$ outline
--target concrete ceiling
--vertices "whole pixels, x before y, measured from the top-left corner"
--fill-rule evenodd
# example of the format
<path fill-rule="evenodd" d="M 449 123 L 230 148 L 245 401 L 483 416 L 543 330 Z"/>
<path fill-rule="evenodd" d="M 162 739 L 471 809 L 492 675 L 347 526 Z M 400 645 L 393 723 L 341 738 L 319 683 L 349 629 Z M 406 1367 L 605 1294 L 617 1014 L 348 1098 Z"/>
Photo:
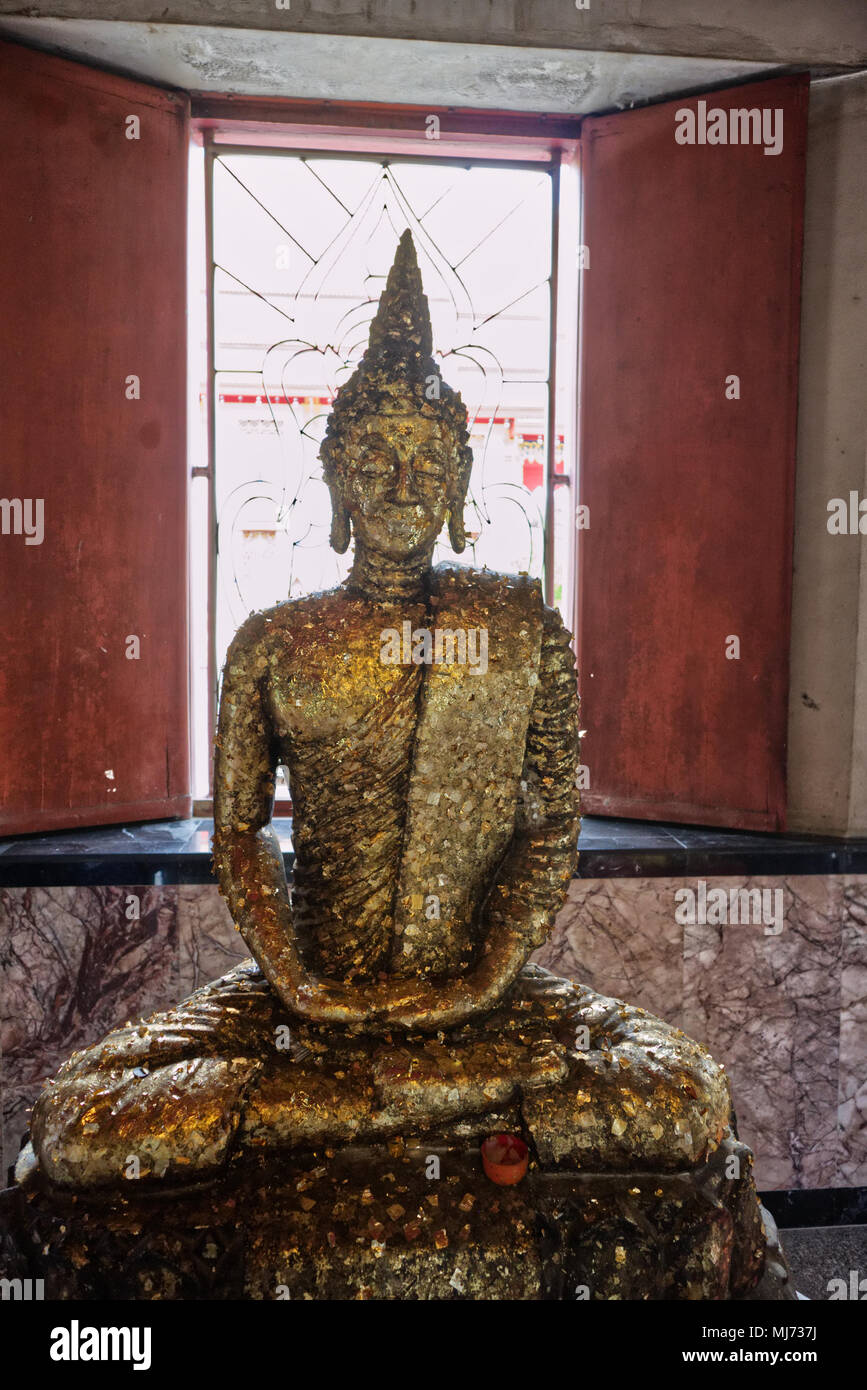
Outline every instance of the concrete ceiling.
<path fill-rule="evenodd" d="M 321 34 L 106 20 L 19 18 L 0 18 L 0 35 L 18 39 L 152 81 L 195 92 L 220 92 L 246 95 L 461 106 L 576 115 L 610 109 L 724 83 L 775 70 L 778 64 L 716 59 L 549 48 Z"/>
<path fill-rule="evenodd" d="M 195 92 L 229 92 L 247 96 L 283 96 L 354 101 L 391 101 L 436 106 L 490 107 L 575 115 L 618 107 L 774 70 L 775 64 L 559 49 L 532 49 L 472 43 L 438 43 L 417 39 L 386 39 L 184 25 L 137 24 L 99 19 L 42 19 L 0 18 L 0 35 L 17 38 L 132 75 Z"/>
<path fill-rule="evenodd" d="M 811 67 L 857 67 L 867 62 L 867 5 L 864 0 L 403 0 L 401 0 L 0 0 L 0 15 L 47 19 L 99 20 L 336 35 L 444 42 L 708 58 Z"/>

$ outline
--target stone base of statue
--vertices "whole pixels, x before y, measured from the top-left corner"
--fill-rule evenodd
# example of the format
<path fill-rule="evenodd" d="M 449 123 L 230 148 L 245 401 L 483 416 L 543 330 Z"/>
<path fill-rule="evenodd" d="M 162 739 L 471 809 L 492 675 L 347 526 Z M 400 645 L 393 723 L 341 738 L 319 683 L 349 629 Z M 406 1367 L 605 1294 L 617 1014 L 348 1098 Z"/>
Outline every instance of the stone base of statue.
<path fill-rule="evenodd" d="M 773 1221 L 756 1199 L 750 1151 L 729 1133 L 708 1161 L 682 1172 L 601 1172 L 546 1168 L 534 1161 L 520 1184 L 500 1187 L 483 1174 L 477 1143 L 456 1142 L 454 1134 L 380 1146 L 257 1160 L 248 1154 L 218 1180 L 184 1189 L 76 1197 L 45 1188 L 26 1149 L 18 1166 L 19 1185 L 3 1194 L 8 1272 L 43 1280 L 46 1299 L 214 1300 L 233 1299 L 677 1300 L 795 1299 Z"/>

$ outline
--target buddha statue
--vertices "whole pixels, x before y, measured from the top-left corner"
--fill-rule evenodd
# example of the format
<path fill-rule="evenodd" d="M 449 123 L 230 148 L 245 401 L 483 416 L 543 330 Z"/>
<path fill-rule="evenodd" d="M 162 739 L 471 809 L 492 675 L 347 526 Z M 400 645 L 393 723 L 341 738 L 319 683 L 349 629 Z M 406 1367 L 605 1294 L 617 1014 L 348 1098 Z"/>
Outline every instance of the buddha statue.
<path fill-rule="evenodd" d="M 378 306 L 365 355 L 334 401 L 320 455 L 333 509 L 331 544 L 341 553 L 355 540 L 351 573 L 340 587 L 251 614 L 232 641 L 224 669 L 216 745 L 214 862 L 222 894 L 253 957 L 174 1008 L 118 1030 L 68 1060 L 43 1092 L 33 1111 L 31 1167 L 49 1189 L 78 1194 L 127 1186 L 172 1190 L 224 1174 L 243 1161 L 406 1141 L 471 1146 L 500 1131 L 522 1135 L 543 1171 L 674 1174 L 706 1164 L 728 1133 L 731 1106 L 726 1075 L 703 1048 L 657 1018 L 528 963 L 547 938 L 575 870 L 578 832 L 578 695 L 569 634 L 533 579 L 452 564 L 432 566 L 433 547 L 445 526 L 455 553 L 465 550 L 463 511 L 471 466 L 466 409 L 433 360 L 431 326 L 411 235 L 405 232 Z M 294 808 L 295 865 L 291 891 L 271 819 L 277 766 L 287 767 Z"/>

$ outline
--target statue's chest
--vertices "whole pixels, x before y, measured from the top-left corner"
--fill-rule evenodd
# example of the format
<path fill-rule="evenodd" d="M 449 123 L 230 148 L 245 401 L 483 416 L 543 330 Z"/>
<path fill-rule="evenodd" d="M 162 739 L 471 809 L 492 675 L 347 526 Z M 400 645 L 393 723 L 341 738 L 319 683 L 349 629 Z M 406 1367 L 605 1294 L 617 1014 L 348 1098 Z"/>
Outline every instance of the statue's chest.
<path fill-rule="evenodd" d="M 392 766 L 401 755 L 409 757 L 424 669 L 416 663 L 392 661 L 393 645 L 388 634 L 407 620 L 416 626 L 426 621 L 423 607 L 393 617 L 375 613 L 351 614 L 339 624 L 313 625 L 297 634 L 290 657 L 272 661 L 269 684 L 272 721 L 288 763 L 305 764 L 311 756 L 322 766 L 340 766 L 363 757 L 370 768 Z"/>

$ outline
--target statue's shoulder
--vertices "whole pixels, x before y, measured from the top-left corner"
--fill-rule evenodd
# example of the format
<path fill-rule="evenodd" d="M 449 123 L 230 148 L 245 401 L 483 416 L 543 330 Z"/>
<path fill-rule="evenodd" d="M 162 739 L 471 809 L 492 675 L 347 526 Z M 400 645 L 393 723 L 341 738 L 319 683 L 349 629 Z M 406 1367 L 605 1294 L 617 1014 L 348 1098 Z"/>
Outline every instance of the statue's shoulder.
<path fill-rule="evenodd" d="M 489 569 L 451 563 L 443 563 L 432 570 L 432 590 L 444 596 L 448 594 L 472 596 L 476 595 L 491 603 L 506 603 L 510 600 L 539 607 L 540 614 L 543 606 L 541 581 L 525 573 L 517 574 L 500 572 Z"/>
<path fill-rule="evenodd" d="M 573 637 L 565 625 L 559 611 L 544 602 L 541 581 L 526 574 L 509 574 L 482 568 L 447 563 L 435 567 L 432 573 L 431 589 L 441 602 L 452 609 L 463 610 L 475 618 L 494 621 L 499 617 L 500 621 L 511 624 L 517 621 L 538 625 L 544 650 L 553 652 L 559 661 L 558 653 L 569 651 Z"/>
<path fill-rule="evenodd" d="M 350 599 L 345 588 L 340 586 L 331 589 L 320 591 L 299 597 L 284 600 L 263 611 L 263 615 L 269 628 L 285 631 L 305 626 L 312 620 L 323 620 L 344 612 Z"/>
<path fill-rule="evenodd" d="M 328 624 L 330 618 L 338 621 L 346 606 L 345 590 L 337 588 L 302 597 L 284 600 L 265 609 L 252 612 L 238 628 L 230 646 L 227 661 L 246 660 L 252 656 L 267 655 L 275 643 L 285 646 L 287 640 L 309 633 L 312 628 Z"/>

